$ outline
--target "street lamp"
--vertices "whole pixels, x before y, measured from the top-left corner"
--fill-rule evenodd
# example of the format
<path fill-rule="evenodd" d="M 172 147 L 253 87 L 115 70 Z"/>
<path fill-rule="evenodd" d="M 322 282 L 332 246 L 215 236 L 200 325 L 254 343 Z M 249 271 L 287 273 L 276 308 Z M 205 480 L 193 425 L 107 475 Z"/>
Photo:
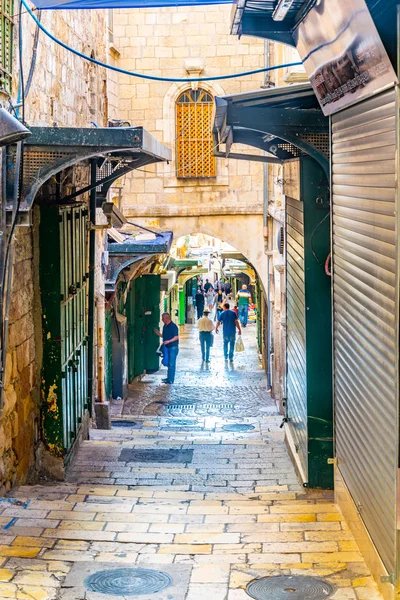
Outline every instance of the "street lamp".
<path fill-rule="evenodd" d="M 4 108 L 0 108 L 0 146 L 5 146 L 9 144 L 15 143 L 31 135 L 31 132 L 17 119 L 13 116 Z"/>

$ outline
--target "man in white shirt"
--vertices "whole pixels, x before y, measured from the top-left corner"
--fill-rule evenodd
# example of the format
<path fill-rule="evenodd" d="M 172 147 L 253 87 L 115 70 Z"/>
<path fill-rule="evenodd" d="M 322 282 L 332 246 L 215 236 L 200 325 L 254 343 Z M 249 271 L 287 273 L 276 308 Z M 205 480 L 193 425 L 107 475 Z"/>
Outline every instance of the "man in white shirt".
<path fill-rule="evenodd" d="M 213 344 L 213 336 L 212 332 L 215 328 L 213 323 L 209 317 L 210 311 L 206 308 L 204 311 L 204 316 L 199 319 L 197 323 L 199 334 L 200 343 L 202 354 L 202 358 L 203 362 L 210 363 L 210 349 Z"/>

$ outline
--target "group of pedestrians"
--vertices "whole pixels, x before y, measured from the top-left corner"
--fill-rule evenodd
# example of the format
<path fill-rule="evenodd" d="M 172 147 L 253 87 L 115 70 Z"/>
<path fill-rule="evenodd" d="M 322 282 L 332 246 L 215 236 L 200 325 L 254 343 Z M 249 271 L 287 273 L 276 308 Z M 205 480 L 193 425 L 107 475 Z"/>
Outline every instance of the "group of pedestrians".
<path fill-rule="evenodd" d="M 221 326 L 223 334 L 223 348 L 225 361 L 233 362 L 236 339 L 236 332 L 241 335 L 241 326 L 246 327 L 249 307 L 251 296 L 244 283 L 236 297 L 237 307 L 231 293 L 231 286 L 224 284 L 224 290 L 219 281 L 217 289 L 207 280 L 203 288 L 199 286 L 195 299 L 198 318 L 197 322 L 203 363 L 210 364 L 210 350 L 213 344 L 214 338 L 213 332 L 218 333 Z M 169 313 L 162 313 L 163 328 L 162 333 L 158 329 L 153 330 L 163 341 L 163 345 L 167 349 L 168 359 L 168 368 L 167 377 L 161 381 L 166 384 L 173 384 L 175 379 L 176 363 L 179 350 L 179 330 L 176 324 L 172 321 Z M 215 317 L 216 324 L 208 317 L 216 305 Z M 206 307 L 205 301 L 209 302 Z"/>

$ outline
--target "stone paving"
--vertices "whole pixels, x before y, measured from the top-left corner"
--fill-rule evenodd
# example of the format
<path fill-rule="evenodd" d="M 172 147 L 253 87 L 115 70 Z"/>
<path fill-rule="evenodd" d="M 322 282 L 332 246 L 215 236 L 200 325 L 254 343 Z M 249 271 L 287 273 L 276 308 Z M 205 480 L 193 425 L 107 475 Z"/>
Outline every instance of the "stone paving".
<path fill-rule="evenodd" d="M 255 350 L 254 325 L 245 330 L 246 352 L 236 358 L 233 366 L 225 366 L 221 350 L 222 339 L 216 339 L 209 371 L 202 368 L 195 330 L 188 328 L 183 334 L 175 386 L 160 385 L 164 372 L 149 376 L 131 386 L 129 400 L 113 405 L 114 424 L 111 431 L 92 431 L 90 440 L 83 444 L 68 472 L 66 482 L 21 487 L 0 501 L 0 600 L 12 598 L 27 600 L 115 598 L 111 595 L 82 593 L 83 574 L 98 570 L 130 567 L 165 570 L 164 577 L 172 577 L 174 587 L 154 595 L 154 599 L 199 600 L 247 600 L 246 585 L 255 578 L 284 574 L 322 577 L 335 586 L 334 600 L 377 600 L 381 598 L 353 538 L 333 501 L 331 492 L 306 490 L 300 486 L 285 447 L 281 420 L 267 391 L 265 378 Z M 232 432 L 224 430 L 225 425 L 250 425 L 250 431 Z"/>

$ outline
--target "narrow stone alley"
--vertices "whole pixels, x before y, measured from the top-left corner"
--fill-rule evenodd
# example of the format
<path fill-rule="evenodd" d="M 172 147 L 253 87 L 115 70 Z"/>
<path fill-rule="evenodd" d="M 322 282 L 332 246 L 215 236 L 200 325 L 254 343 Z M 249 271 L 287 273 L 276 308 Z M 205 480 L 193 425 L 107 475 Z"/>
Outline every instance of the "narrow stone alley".
<path fill-rule="evenodd" d="M 182 335 L 176 382 L 173 386 L 160 384 L 164 369 L 131 385 L 128 401 L 113 404 L 113 425 L 110 431 L 94 430 L 73 459 L 64 482 L 19 487 L 0 503 L 0 599 L 73 600 L 140 596 L 144 599 L 193 600 L 299 599 L 318 598 L 317 591 L 337 600 L 378 600 L 380 596 L 352 536 L 328 492 L 303 489 L 298 482 L 284 442 L 281 417 L 267 391 L 265 375 L 256 352 L 255 325 L 250 325 L 244 332 L 245 352 L 236 356 L 233 365 L 223 361 L 221 336 L 216 336 L 210 368 L 202 367 L 196 329 L 186 325 Z M 267 582 L 254 583 L 245 591 L 251 580 L 272 576 L 293 576 L 280 593 Z M 297 588 L 299 575 L 315 576 L 311 588 Z M 134 578 L 125 569 L 135 567 Z"/>

